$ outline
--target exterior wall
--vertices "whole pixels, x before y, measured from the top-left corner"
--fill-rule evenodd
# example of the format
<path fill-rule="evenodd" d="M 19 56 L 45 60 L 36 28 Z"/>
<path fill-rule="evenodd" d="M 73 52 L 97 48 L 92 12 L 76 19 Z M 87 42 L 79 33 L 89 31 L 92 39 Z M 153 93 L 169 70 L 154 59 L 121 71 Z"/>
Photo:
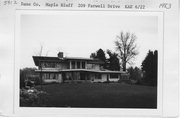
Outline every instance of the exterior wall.
<path fill-rule="evenodd" d="M 95 74 L 90 74 L 89 77 L 91 81 L 94 81 L 95 79 Z"/>
<path fill-rule="evenodd" d="M 100 65 L 98 64 L 87 64 L 87 69 L 91 69 L 100 70 Z"/>
<path fill-rule="evenodd" d="M 47 79 L 42 81 L 44 82 L 42 83 L 55 83 L 53 82 L 58 83 L 60 82 L 57 80 Z"/>
<path fill-rule="evenodd" d="M 107 80 L 107 76 L 109 76 L 109 81 L 112 82 L 118 82 L 120 78 L 120 76 L 119 74 L 117 78 L 110 78 L 110 74 L 101 74 L 101 79 L 99 79 L 95 78 L 93 82 L 106 82 Z"/>
<path fill-rule="evenodd" d="M 67 72 L 63 73 L 63 81 L 66 82 L 91 82 L 91 80 L 94 76 L 94 74 L 87 73 L 83 72 Z"/>
<path fill-rule="evenodd" d="M 107 80 L 107 74 L 102 74 L 101 78 L 102 76 L 102 82 L 108 81 Z"/>
<path fill-rule="evenodd" d="M 42 62 L 41 65 L 42 65 L 42 69 L 69 69 L 69 64 L 67 63 L 63 63 L 49 62 Z"/>
<path fill-rule="evenodd" d="M 80 78 L 80 72 L 68 72 L 63 74 L 65 75 L 63 77 L 61 73 L 42 73 L 42 77 L 43 83 L 52 83 L 54 82 L 58 83 L 62 83 L 64 79 L 65 83 L 66 81 L 88 81 L 86 80 L 93 82 L 106 82 L 108 79 L 107 79 L 109 75 L 109 80 L 111 82 L 118 82 L 120 78 L 120 77 L 119 73 L 117 78 L 110 78 L 110 74 L 106 74 L 94 73 L 86 73 L 86 75 L 84 79 L 82 80 Z"/>
<path fill-rule="evenodd" d="M 42 75 L 42 79 L 43 83 L 54 83 L 52 82 L 61 83 L 62 81 L 62 75 L 57 73 L 42 73 L 41 77 Z"/>
<path fill-rule="evenodd" d="M 85 61 L 77 61 L 73 60 L 75 61 L 69 61 L 69 69 L 86 69 L 87 68 L 87 64 L 86 66 L 87 62 Z"/>
<path fill-rule="evenodd" d="M 92 67 L 93 69 L 92 64 L 87 64 L 87 69 L 92 69 Z"/>
<path fill-rule="evenodd" d="M 109 81 L 114 82 L 118 82 L 119 80 L 119 78 L 110 78 Z"/>
<path fill-rule="evenodd" d="M 101 74 L 101 79 L 97 78 L 94 78 L 93 82 L 103 82 L 107 81 L 107 74 Z"/>
<path fill-rule="evenodd" d="M 107 80 L 116 82 L 120 79 L 126 79 L 128 78 L 127 74 L 125 74 L 121 76 L 123 78 L 120 78 L 120 73 L 118 76 L 114 77 L 110 77 L 110 74 L 100 73 L 93 73 L 93 70 L 91 73 L 85 72 L 84 73 L 86 74 L 82 74 L 82 72 L 73 72 L 70 70 L 72 72 L 67 72 L 56 71 L 60 73 L 53 73 L 54 71 L 46 71 L 48 72 L 43 74 L 42 73 L 42 78 L 45 84 L 46 83 L 56 82 L 60 83 L 64 80 L 73 81 L 71 80 L 80 81 L 86 81 L 99 82 L 103 82 L 107 81 Z M 47 60 L 41 63 L 41 65 L 43 70 L 58 70 L 68 69 L 72 69 L 72 62 L 74 67 L 73 69 L 88 69 L 97 70 L 101 70 L 101 68 L 100 64 L 95 64 L 97 63 L 92 64 L 90 61 L 89 64 L 87 60 L 69 60 L 61 62 L 58 61 L 50 62 L 50 60 Z M 52 75 L 54 74 L 54 76 Z"/>
<path fill-rule="evenodd" d="M 109 81 L 116 82 L 118 82 L 120 78 L 120 74 L 115 74 L 115 76 L 112 76 L 110 73 L 110 76 Z"/>
<path fill-rule="evenodd" d="M 85 61 L 68 61 L 70 62 L 59 63 L 55 62 L 41 62 L 42 69 L 90 69 L 100 70 L 100 65 L 98 64 L 89 64 Z M 77 63 L 79 62 L 80 64 L 80 68 L 78 68 Z M 83 68 L 83 64 L 82 63 L 84 62 L 84 66 L 86 67 Z M 74 67 L 72 63 L 76 64 L 74 65 Z"/>
<path fill-rule="evenodd" d="M 67 63 L 57 63 L 56 68 L 61 69 L 69 69 L 69 64 Z"/>
<path fill-rule="evenodd" d="M 96 64 L 94 64 L 94 68 L 92 69 L 99 70 L 100 70 L 100 65 Z"/>

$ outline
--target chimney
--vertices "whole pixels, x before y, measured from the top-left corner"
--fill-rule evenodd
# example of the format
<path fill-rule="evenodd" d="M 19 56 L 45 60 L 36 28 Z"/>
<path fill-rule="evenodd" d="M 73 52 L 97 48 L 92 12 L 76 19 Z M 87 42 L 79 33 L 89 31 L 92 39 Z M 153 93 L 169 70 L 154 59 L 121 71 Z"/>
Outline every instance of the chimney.
<path fill-rule="evenodd" d="M 63 58 L 63 52 L 59 52 L 58 55 L 59 58 Z"/>

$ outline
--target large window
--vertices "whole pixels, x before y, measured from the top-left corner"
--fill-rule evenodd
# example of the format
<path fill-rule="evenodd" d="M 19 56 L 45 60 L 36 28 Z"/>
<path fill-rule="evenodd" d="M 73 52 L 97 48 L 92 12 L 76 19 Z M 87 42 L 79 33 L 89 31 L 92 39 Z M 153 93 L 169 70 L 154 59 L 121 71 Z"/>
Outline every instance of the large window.
<path fill-rule="evenodd" d="M 118 74 L 110 74 L 110 78 L 118 78 Z"/>

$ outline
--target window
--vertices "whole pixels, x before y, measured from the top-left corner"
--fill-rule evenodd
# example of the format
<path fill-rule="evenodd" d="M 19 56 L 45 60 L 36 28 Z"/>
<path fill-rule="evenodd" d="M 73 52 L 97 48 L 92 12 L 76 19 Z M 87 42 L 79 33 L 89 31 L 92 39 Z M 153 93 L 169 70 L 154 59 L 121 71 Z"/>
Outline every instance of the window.
<path fill-rule="evenodd" d="M 99 74 L 95 74 L 95 78 L 97 79 L 101 79 L 101 74 L 97 73 Z"/>
<path fill-rule="evenodd" d="M 73 61 L 71 62 L 72 66 L 72 69 L 75 69 L 75 62 Z"/>
<path fill-rule="evenodd" d="M 49 73 L 45 73 L 41 75 L 42 77 L 42 79 L 49 79 Z"/>
<path fill-rule="evenodd" d="M 56 79 L 56 77 L 54 73 L 51 73 L 50 75 L 50 79 Z"/>
<path fill-rule="evenodd" d="M 80 69 L 80 62 L 77 62 L 77 69 Z"/>
<path fill-rule="evenodd" d="M 82 69 L 85 69 L 85 62 L 82 62 Z"/>
<path fill-rule="evenodd" d="M 61 66 L 61 64 L 60 63 L 56 63 L 55 67 L 58 68 L 62 67 Z"/>
<path fill-rule="evenodd" d="M 51 62 L 43 62 L 41 63 L 42 67 L 43 68 L 55 68 L 57 63 Z"/>
<path fill-rule="evenodd" d="M 118 78 L 118 74 L 110 74 L 110 78 Z"/>

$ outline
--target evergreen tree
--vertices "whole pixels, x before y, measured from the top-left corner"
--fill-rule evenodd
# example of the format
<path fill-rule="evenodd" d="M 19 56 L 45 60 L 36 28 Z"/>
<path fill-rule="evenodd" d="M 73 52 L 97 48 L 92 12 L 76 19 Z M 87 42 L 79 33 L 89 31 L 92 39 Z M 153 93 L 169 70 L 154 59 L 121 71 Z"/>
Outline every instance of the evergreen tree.
<path fill-rule="evenodd" d="M 107 60 L 108 64 L 108 69 L 110 70 L 119 71 L 120 69 L 120 65 L 118 57 L 118 54 L 110 51 L 111 50 L 107 50 L 107 55 L 108 53 L 109 57 Z"/>
<path fill-rule="evenodd" d="M 140 84 L 142 78 L 141 74 L 142 76 L 142 72 L 141 69 L 137 67 L 133 68 L 134 67 L 129 67 L 127 70 L 130 76 L 129 77 L 130 80 L 135 80 L 136 82 L 136 83 Z"/>
<path fill-rule="evenodd" d="M 142 63 L 142 70 L 144 73 L 144 78 L 145 82 L 149 84 L 149 85 L 156 86 L 157 86 L 157 70 L 158 66 L 157 68 L 158 62 L 157 63 L 158 59 L 158 54 L 157 50 L 155 51 L 154 52 L 149 50 L 148 54 L 147 55 Z"/>
<path fill-rule="evenodd" d="M 104 67 L 102 68 L 106 68 L 106 58 L 105 53 L 100 47 L 100 49 L 95 52 L 97 53 L 91 53 L 90 58 L 102 60 L 101 61 L 105 63 L 101 65 Z"/>
<path fill-rule="evenodd" d="M 107 55 L 108 53 L 109 58 L 106 58 L 105 53 L 102 49 L 97 50 L 95 53 L 91 53 L 90 58 L 97 59 L 98 59 L 104 62 L 104 64 L 102 64 L 102 65 L 104 69 L 113 70 L 119 71 L 120 69 L 120 65 L 119 61 L 118 54 L 109 50 L 107 50 Z"/>
<path fill-rule="evenodd" d="M 104 62 L 106 61 L 106 59 L 105 52 L 101 49 L 100 48 L 97 52 L 97 58 Z"/>

